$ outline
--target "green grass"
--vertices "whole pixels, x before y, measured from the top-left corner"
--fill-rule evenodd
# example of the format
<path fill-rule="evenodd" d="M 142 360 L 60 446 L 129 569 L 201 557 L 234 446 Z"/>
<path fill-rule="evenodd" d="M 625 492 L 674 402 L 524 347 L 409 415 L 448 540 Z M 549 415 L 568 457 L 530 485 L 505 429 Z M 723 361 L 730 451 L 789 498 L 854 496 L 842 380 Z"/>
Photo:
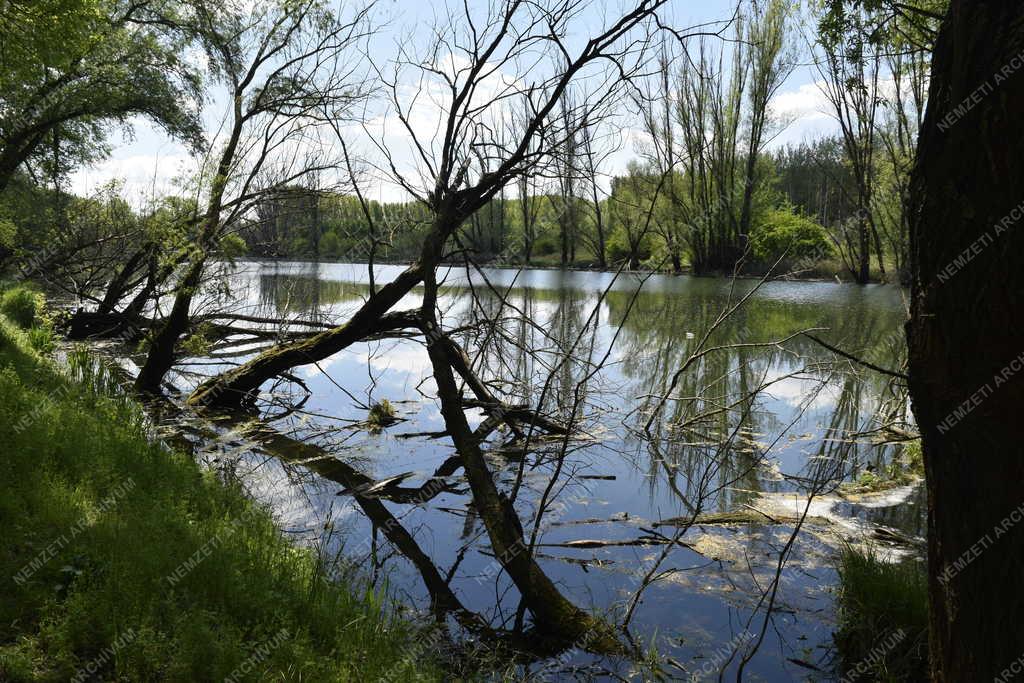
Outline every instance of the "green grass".
<path fill-rule="evenodd" d="M 23 329 L 29 329 L 38 322 L 41 316 L 43 308 L 42 295 L 27 286 L 19 285 L 0 292 L 0 312 Z"/>
<path fill-rule="evenodd" d="M 883 562 L 873 551 L 847 547 L 840 556 L 838 569 L 840 578 L 838 600 L 839 629 L 835 638 L 845 680 L 884 681 L 927 681 L 927 578 L 924 566 L 914 560 L 897 563 Z"/>
<path fill-rule="evenodd" d="M 73 374 L 61 370 L 36 352 L 28 334 L 0 315 L 0 529 L 0 681 L 69 681 L 88 666 L 78 680 L 164 681 L 261 680 L 329 681 L 438 680 L 442 676 L 430 662 L 406 659 L 421 629 L 392 615 L 382 598 L 354 576 L 343 572 L 340 581 L 325 581 L 325 565 L 312 552 L 292 546 L 277 530 L 269 514 L 255 506 L 239 489 L 225 486 L 187 457 L 148 439 L 145 417 L 133 398 L 118 394 L 109 378 L 79 355 Z"/>
<path fill-rule="evenodd" d="M 880 474 L 876 472 L 864 470 L 859 475 L 855 481 L 842 483 L 839 488 L 841 494 L 848 495 L 857 495 L 884 491 L 918 482 L 924 478 L 924 465 L 920 439 L 906 442 L 899 453 L 884 469 L 884 473 Z"/>

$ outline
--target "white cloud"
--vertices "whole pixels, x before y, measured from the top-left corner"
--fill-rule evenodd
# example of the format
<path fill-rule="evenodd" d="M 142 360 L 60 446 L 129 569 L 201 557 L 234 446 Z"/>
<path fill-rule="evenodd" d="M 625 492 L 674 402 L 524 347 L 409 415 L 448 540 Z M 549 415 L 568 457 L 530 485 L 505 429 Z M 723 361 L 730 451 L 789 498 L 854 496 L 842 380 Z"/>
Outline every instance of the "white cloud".
<path fill-rule="evenodd" d="M 831 107 L 822 89 L 823 83 L 819 81 L 801 85 L 796 89 L 778 93 L 772 100 L 770 104 L 772 116 L 788 125 L 771 139 L 767 147 L 774 148 L 805 142 L 837 132 L 838 128 L 837 122 L 829 112 Z"/>
<path fill-rule="evenodd" d="M 92 166 L 75 171 L 71 179 L 73 192 L 82 196 L 89 196 L 101 186 L 113 180 L 123 180 L 125 197 L 133 203 L 141 203 L 152 197 L 173 192 L 173 180 L 194 166 L 194 161 L 185 153 L 169 153 L 167 154 L 139 154 L 127 156 L 117 155 Z"/>
<path fill-rule="evenodd" d="M 796 90 L 778 93 L 771 103 L 771 109 L 774 115 L 779 117 L 805 120 L 824 119 L 831 119 L 829 112 L 831 106 L 822 89 L 824 83 L 820 81 L 801 85 Z"/>

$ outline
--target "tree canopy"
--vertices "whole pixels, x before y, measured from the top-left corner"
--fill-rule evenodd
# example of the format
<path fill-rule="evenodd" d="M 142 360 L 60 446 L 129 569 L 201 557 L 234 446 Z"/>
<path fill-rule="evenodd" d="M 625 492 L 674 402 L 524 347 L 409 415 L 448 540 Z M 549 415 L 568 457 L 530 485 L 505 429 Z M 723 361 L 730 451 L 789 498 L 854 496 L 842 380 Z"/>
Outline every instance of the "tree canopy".
<path fill-rule="evenodd" d="M 198 106 L 201 95 L 201 73 L 188 49 L 190 37 L 177 23 L 172 5 L 161 0 L 130 2 L 123 0 L 9 0 L 0 27 L 0 190 L 7 186 L 13 174 L 26 163 L 50 174 L 66 172 L 71 165 L 96 159 L 106 153 L 104 141 L 111 124 L 127 124 L 133 116 L 144 116 L 175 137 L 198 147 L 203 137 Z M 55 162 L 52 150 L 60 146 L 63 161 Z"/>

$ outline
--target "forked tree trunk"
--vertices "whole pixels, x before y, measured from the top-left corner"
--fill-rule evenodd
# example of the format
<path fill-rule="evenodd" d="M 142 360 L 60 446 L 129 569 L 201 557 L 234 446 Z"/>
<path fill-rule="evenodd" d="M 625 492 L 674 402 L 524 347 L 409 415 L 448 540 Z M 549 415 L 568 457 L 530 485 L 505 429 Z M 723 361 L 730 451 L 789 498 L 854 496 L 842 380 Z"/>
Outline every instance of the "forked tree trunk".
<path fill-rule="evenodd" d="M 159 392 L 161 382 L 175 362 L 175 350 L 178 340 L 185 332 L 189 325 L 189 312 L 193 296 L 201 283 L 206 258 L 199 258 L 191 263 L 188 270 L 179 285 L 171 311 L 158 327 L 156 332 L 150 340 L 150 345 L 146 360 L 135 382 L 135 386 L 138 391 L 151 394 Z"/>
<path fill-rule="evenodd" d="M 139 249 L 128 259 L 109 283 L 104 297 L 97 310 L 101 313 L 111 313 L 119 301 L 124 297 L 128 290 L 130 281 L 148 257 L 150 250 L 148 245 Z"/>
<path fill-rule="evenodd" d="M 912 315 L 908 328 L 911 396 L 922 435 L 928 485 L 930 633 L 933 680 L 947 682 L 1006 680 L 1020 669 L 1024 648 L 1022 570 L 1024 566 L 1024 448 L 1020 423 L 1024 399 L 1024 225 L 1020 225 L 1024 196 L 1024 56 L 1024 3 L 999 0 L 954 0 L 936 43 L 928 107 L 912 182 L 911 260 L 912 264 Z"/>

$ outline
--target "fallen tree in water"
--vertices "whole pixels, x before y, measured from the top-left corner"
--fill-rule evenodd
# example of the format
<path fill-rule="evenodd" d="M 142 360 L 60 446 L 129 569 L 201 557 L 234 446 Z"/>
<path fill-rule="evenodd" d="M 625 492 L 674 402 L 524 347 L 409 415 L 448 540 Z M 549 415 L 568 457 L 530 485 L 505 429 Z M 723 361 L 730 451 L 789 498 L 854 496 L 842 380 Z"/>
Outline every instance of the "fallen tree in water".
<path fill-rule="evenodd" d="M 370 294 L 343 325 L 310 324 L 302 334 L 265 349 L 240 365 L 202 382 L 188 398 L 189 406 L 208 415 L 243 414 L 255 407 L 260 389 L 269 381 L 288 376 L 294 368 L 321 362 L 359 342 L 385 336 L 408 337 L 411 332 L 424 339 L 447 437 L 452 441 L 495 556 L 522 596 L 515 627 L 519 630 L 528 611 L 535 629 L 561 645 L 582 644 L 592 652 L 624 654 L 630 651 L 610 625 L 570 601 L 540 568 L 534 555 L 540 521 L 562 469 L 559 463 L 535 514 L 534 533 L 526 535 L 514 504 L 523 480 L 523 461 L 511 489 L 501 490 L 480 446 L 499 426 L 506 426 L 527 453 L 531 438 L 555 435 L 563 437 L 556 461 L 562 462 L 583 400 L 579 382 L 568 411 L 561 405 L 548 416 L 544 399 L 497 391 L 439 319 L 437 274 L 463 225 L 497 198 L 508 184 L 525 177 L 541 177 L 566 159 L 581 127 L 608 118 L 631 89 L 631 78 L 644 77 L 655 50 L 653 36 L 666 27 L 657 13 L 666 0 L 644 0 L 615 18 L 583 44 L 565 43 L 576 10 L 562 4 L 512 2 L 489 7 L 483 24 L 470 15 L 438 30 L 431 54 L 457 46 L 469 63 L 449 77 L 450 100 L 442 104 L 441 135 L 435 142 L 420 140 L 410 127 L 424 184 L 402 176 L 383 141 L 376 141 L 394 182 L 421 202 L 430 220 L 415 262 L 381 287 L 370 272 Z M 239 149 L 253 118 L 263 113 L 272 121 L 289 106 L 297 118 L 338 121 L 339 108 L 291 100 L 263 110 L 259 85 L 228 71 L 236 102 L 228 118 L 230 129 L 201 211 L 195 210 L 191 248 L 174 263 L 175 285 L 163 286 L 166 269 L 153 270 L 147 254 L 134 254 L 110 284 L 120 295 L 107 297 L 93 319 L 81 318 L 78 327 L 84 334 L 121 324 L 113 300 L 124 298 L 133 284 L 151 292 L 152 320 L 136 315 L 127 324 L 143 330 L 151 345 L 135 383 L 137 390 L 153 393 L 175 361 L 182 336 L 204 325 L 223 336 L 244 333 L 238 324 L 273 325 L 278 321 L 244 314 L 226 322 L 219 316 L 194 316 L 193 301 L 204 285 L 205 268 L 226 229 L 263 188 L 250 187 L 266 157 L 257 144 L 256 159 L 244 159 Z M 423 492 L 402 486 L 402 476 L 375 481 L 313 452 L 302 463 L 341 483 L 369 517 L 387 523 L 382 498 L 402 502 Z M 515 78 L 487 102 L 479 101 L 487 80 L 500 67 L 530 76 L 538 44 L 549 50 L 554 71 L 535 82 Z M 424 572 L 436 603 L 459 612 L 458 602 L 399 530 L 387 537 Z M 434 78 L 440 74 L 429 60 L 400 60 L 397 67 L 421 70 L 420 76 Z M 389 87 L 393 108 L 404 122 L 405 98 L 397 78 Z M 395 310 L 420 285 L 424 289 L 421 305 L 414 310 Z M 522 103 L 521 117 L 493 116 L 512 100 Z M 481 409 L 487 418 L 474 431 L 465 411 Z M 160 316 L 160 298 L 174 295 L 169 313 Z M 656 195 L 639 224 L 650 227 Z M 568 353 L 559 367 L 568 374 L 574 364 Z M 264 59 L 260 53 L 250 60 L 255 72 Z M 607 68 L 607 78 L 591 78 L 598 68 Z M 265 445 L 278 437 L 254 434 Z M 250 334 L 266 339 L 266 329 Z M 686 37 L 673 28 L 674 39 Z"/>

